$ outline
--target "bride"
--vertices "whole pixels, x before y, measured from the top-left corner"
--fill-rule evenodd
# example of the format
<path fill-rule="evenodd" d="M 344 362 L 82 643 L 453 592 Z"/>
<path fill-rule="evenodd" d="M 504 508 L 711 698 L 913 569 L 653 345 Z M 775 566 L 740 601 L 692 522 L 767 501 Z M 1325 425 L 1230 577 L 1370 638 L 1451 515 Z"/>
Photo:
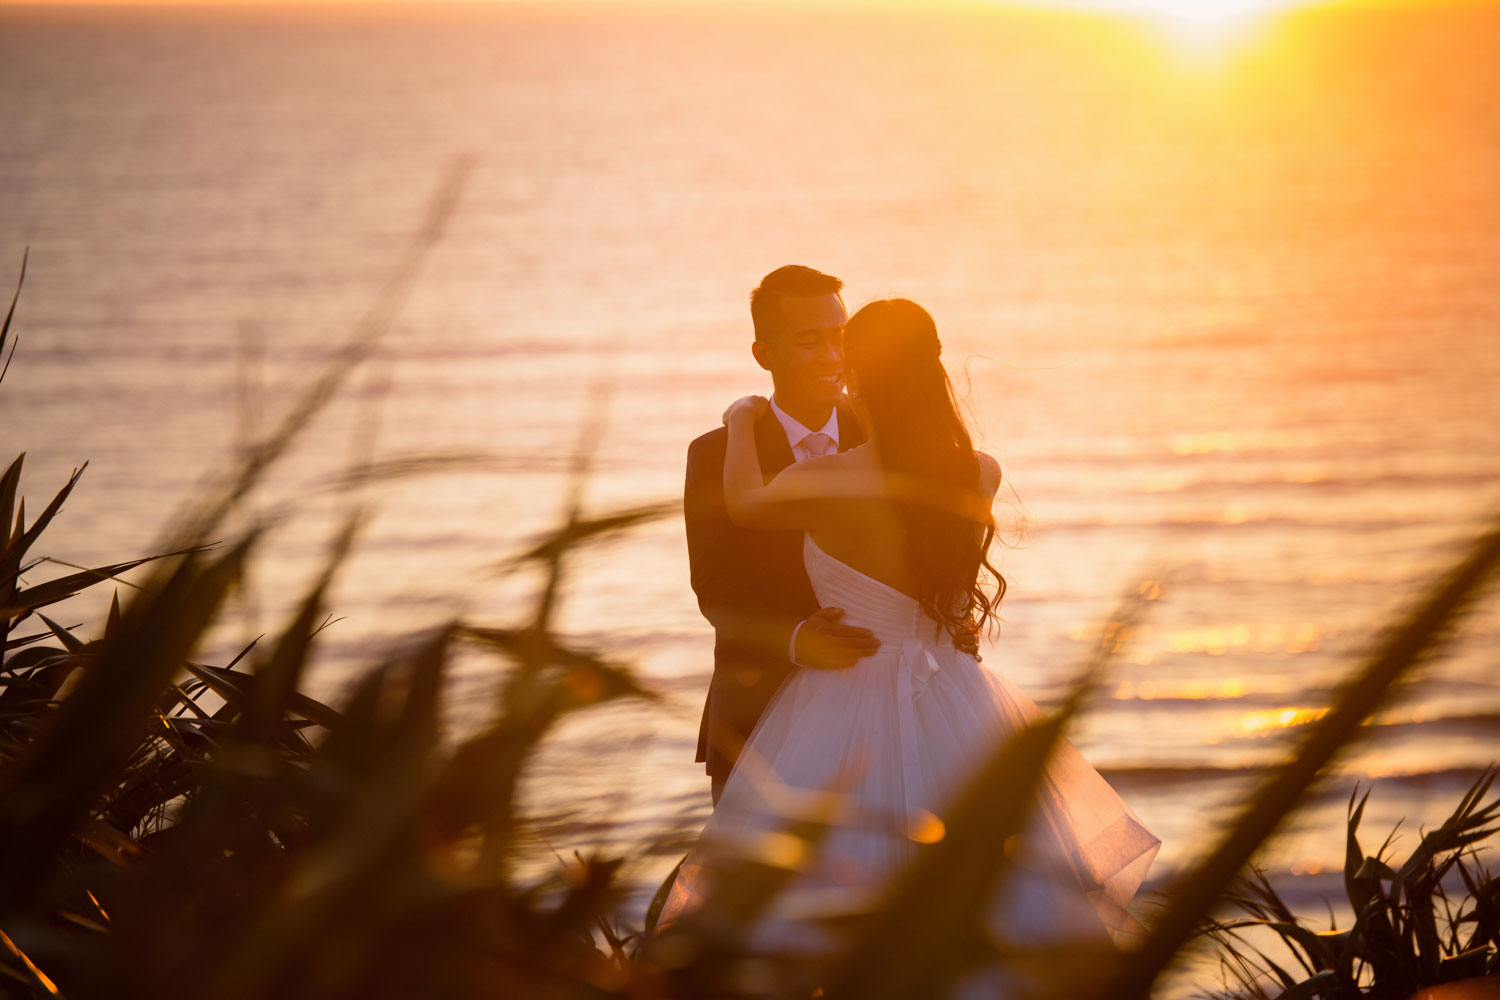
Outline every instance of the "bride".
<path fill-rule="evenodd" d="M 837 946 L 815 912 L 868 905 L 941 824 L 950 803 L 1004 740 L 1041 714 L 1031 700 L 952 641 L 994 621 L 1006 583 L 986 557 L 995 529 L 989 509 L 1001 477 L 996 460 L 975 450 L 955 404 L 933 318 L 913 301 L 873 301 L 849 319 L 843 339 L 849 399 L 871 436 L 861 447 L 791 465 L 767 483 L 762 476 L 753 427 L 769 403 L 756 395 L 735 401 L 724 414 L 728 437 L 723 486 L 728 514 L 743 527 L 802 531 L 805 568 L 821 605 L 843 608 L 845 624 L 871 629 L 881 648 L 845 671 L 794 668 L 758 721 L 693 852 L 683 862 L 658 923 L 663 928 L 694 910 L 712 890 L 713 878 L 749 851 L 786 843 L 787 817 L 812 797 L 837 790 L 840 817 L 754 929 L 752 947 L 769 952 L 816 952 Z M 1073 746 L 1063 743 L 1052 758 L 1026 837 L 1027 856 L 991 908 L 992 925 L 1013 940 L 1097 939 L 1126 928 L 1126 910 L 1160 844 Z"/>

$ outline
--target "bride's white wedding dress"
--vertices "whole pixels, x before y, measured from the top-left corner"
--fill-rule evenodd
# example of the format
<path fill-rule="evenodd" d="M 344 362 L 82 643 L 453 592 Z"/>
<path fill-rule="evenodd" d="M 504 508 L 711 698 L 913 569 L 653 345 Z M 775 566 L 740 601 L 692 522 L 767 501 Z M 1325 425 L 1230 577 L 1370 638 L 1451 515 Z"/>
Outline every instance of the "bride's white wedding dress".
<path fill-rule="evenodd" d="M 716 860 L 749 849 L 764 858 L 797 846 L 778 833 L 824 789 L 841 790 L 839 819 L 756 931 L 754 945 L 768 950 L 805 951 L 832 944 L 809 919 L 814 912 L 876 897 L 891 876 L 937 835 L 951 800 L 1005 739 L 1042 714 L 1029 698 L 970 654 L 959 652 L 917 601 L 826 554 L 808 535 L 804 541 L 805 567 L 821 606 L 844 608 L 844 623 L 870 629 L 882 644 L 879 652 L 842 671 L 795 669 L 780 688 L 749 738 L 697 845 L 684 862 L 661 915 L 663 926 L 695 907 L 712 883 Z M 1092 937 L 1131 926 L 1125 910 L 1161 844 L 1072 745 L 1064 742 L 1054 754 L 1020 852 L 1024 867 L 1015 868 L 990 916 L 995 929 L 1015 944 Z"/>

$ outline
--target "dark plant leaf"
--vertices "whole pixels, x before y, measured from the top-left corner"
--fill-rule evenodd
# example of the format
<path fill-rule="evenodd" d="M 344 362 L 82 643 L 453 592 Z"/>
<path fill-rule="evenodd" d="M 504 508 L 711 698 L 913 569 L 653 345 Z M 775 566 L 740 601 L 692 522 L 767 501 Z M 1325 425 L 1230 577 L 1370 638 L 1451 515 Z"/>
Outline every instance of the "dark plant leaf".
<path fill-rule="evenodd" d="M 106 621 L 105 632 L 105 636 L 107 637 L 117 630 L 120 622 L 120 606 L 118 596 L 118 589 L 117 587 L 112 595 L 111 602 Z"/>
<path fill-rule="evenodd" d="M 680 508 L 678 503 L 656 503 L 622 511 L 592 519 L 571 520 L 563 527 L 545 536 L 531 548 L 501 564 L 502 568 L 509 569 L 517 565 L 537 561 L 553 561 L 581 543 L 597 540 L 624 530 L 637 524 L 669 515 Z"/>
<path fill-rule="evenodd" d="M 56 637 L 50 630 L 14 639 L 7 639 L 3 646 L 3 650 L 8 651 L 12 649 L 24 647 L 38 641 Z M 4 669 L 11 669 L 8 663 Z"/>
<path fill-rule="evenodd" d="M 649 938 L 655 934 L 660 915 L 683 863 L 686 859 L 685 855 L 672 869 L 655 892 L 646 912 L 642 937 Z"/>
<path fill-rule="evenodd" d="M 1368 905 L 1375 888 L 1371 880 L 1360 876 L 1364 861 L 1364 854 L 1358 839 L 1358 831 L 1369 795 L 1368 789 L 1355 805 L 1354 797 L 1359 794 L 1357 783 L 1350 799 L 1350 809 L 1346 822 L 1346 856 L 1344 870 L 1345 889 L 1353 912 L 1357 914 Z"/>
<path fill-rule="evenodd" d="M 48 506 L 30 527 L 25 530 L 19 542 L 19 546 L 15 553 L 18 558 L 24 554 L 47 527 L 59 511 L 86 469 L 89 463 L 85 461 L 82 466 L 74 470 L 66 484 L 58 492 Z"/>
<path fill-rule="evenodd" d="M 72 653 L 78 653 L 84 649 L 85 643 L 62 626 L 43 615 L 38 615 L 51 631 L 64 645 L 67 650 Z"/>
<path fill-rule="evenodd" d="M 10 546 L 12 517 L 15 513 L 16 494 L 20 476 L 26 453 L 22 452 L 13 461 L 0 479 L 0 555 L 6 554 Z M 4 593 L 0 590 L 0 598 L 5 597 Z M 0 571 L 4 568 L 0 563 Z"/>
<path fill-rule="evenodd" d="M 181 550 L 146 557 L 112 565 L 94 568 L 45 582 L 15 593 L 0 610 L 0 618 L 17 616 L 25 612 L 52 604 L 72 596 L 86 588 L 134 568 L 153 561 L 185 554 L 195 550 Z"/>
<path fill-rule="evenodd" d="M 1317 973 L 1305 980 L 1287 989 L 1278 996 L 1277 1000 L 1308 1000 L 1321 994 L 1325 994 L 1336 985 L 1336 978 L 1331 971 L 1326 970 Z"/>
<path fill-rule="evenodd" d="M 1484 975 L 1490 949 L 1486 947 L 1479 947 L 1445 958 L 1441 962 L 1437 979 L 1438 983 L 1449 983 Z"/>
<path fill-rule="evenodd" d="M 359 524 L 358 516 L 349 519 L 336 539 L 322 572 L 291 622 L 268 657 L 256 666 L 254 696 L 245 707 L 243 721 L 245 739 L 250 742 L 275 743 L 281 738 L 281 722 L 298 696 L 297 689 L 305 667 L 312 637 L 316 631 L 326 593 L 336 571 L 346 558 Z"/>
<path fill-rule="evenodd" d="M 198 641 L 239 570 L 256 537 L 253 533 L 218 561 L 203 567 L 194 556 L 179 564 L 159 590 L 138 595 L 126 610 L 120 632 L 102 646 L 93 668 L 87 671 L 26 756 L 0 767 L 0 883 L 8 887 L 0 902 L 0 914 L 24 910 L 48 876 L 71 835 L 86 818 L 90 807 L 136 749 L 162 687 Z"/>
<path fill-rule="evenodd" d="M 4 320 L 0 325 L 0 354 L 4 354 L 4 347 L 9 334 L 10 328 L 21 289 L 24 282 L 27 261 L 29 257 L 29 246 L 24 251 L 16 290 Z M 3 367 L 0 367 L 0 383 L 2 383 L 9 366 L 19 339 L 18 336 L 16 341 L 12 343 L 10 354 L 5 357 Z M 8 517 L 0 520 L 0 524 L 8 523 Z"/>
<path fill-rule="evenodd" d="M 55 647 L 34 647 L 25 650 L 9 658 L 6 662 L 3 669 L 9 673 L 19 673 L 25 671 L 34 670 L 44 665 L 50 659 L 54 657 L 65 657 L 70 655 L 66 649 Z"/>

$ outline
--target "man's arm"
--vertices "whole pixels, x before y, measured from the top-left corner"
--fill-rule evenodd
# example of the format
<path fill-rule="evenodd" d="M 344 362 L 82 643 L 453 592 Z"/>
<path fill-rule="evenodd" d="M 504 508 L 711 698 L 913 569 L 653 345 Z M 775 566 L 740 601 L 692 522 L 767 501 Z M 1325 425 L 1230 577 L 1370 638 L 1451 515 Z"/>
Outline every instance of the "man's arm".
<path fill-rule="evenodd" d="M 690 565 L 690 578 L 701 612 L 721 636 L 749 651 L 753 651 L 768 659 L 779 657 L 786 661 L 793 630 L 800 624 L 800 617 L 757 608 L 756 591 L 761 586 L 735 558 L 734 529 L 724 506 L 722 479 L 722 442 L 703 437 L 689 447 L 684 495 L 684 513 Z"/>
<path fill-rule="evenodd" d="M 701 610 L 719 634 L 749 652 L 766 658 L 818 669 L 841 669 L 878 650 L 879 644 L 868 630 L 839 624 L 840 609 L 821 609 L 805 619 L 759 607 L 758 595 L 765 582 L 757 580 L 736 560 L 731 538 L 736 530 L 726 512 L 723 496 L 723 439 L 703 438 L 689 447 L 684 502 L 691 580 Z"/>

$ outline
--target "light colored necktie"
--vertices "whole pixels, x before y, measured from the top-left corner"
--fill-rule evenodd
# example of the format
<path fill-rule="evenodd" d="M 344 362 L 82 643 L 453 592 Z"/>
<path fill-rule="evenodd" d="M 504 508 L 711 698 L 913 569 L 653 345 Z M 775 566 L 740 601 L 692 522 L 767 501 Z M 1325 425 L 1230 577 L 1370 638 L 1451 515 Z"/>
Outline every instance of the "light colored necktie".
<path fill-rule="evenodd" d="M 835 451 L 837 446 L 831 437 L 822 433 L 815 432 L 807 435 L 800 442 L 807 453 L 809 457 L 823 457 Z"/>

